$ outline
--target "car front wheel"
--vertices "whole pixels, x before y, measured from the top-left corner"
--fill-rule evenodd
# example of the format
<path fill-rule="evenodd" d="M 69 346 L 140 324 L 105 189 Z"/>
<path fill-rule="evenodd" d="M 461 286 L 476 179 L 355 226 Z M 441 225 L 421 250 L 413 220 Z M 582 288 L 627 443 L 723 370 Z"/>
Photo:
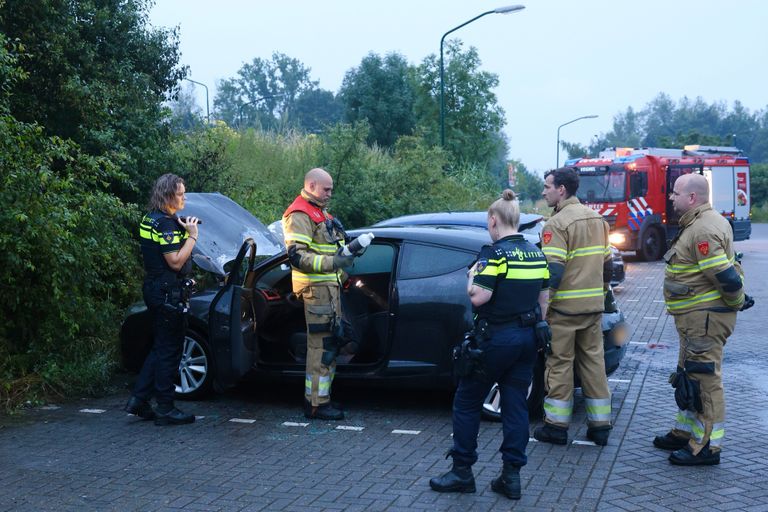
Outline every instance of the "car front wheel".
<path fill-rule="evenodd" d="M 212 388 L 213 378 L 213 368 L 210 348 L 206 340 L 195 332 L 187 332 L 185 338 L 178 372 L 175 383 L 175 396 L 180 399 L 195 399 L 200 398 L 208 394 Z"/>

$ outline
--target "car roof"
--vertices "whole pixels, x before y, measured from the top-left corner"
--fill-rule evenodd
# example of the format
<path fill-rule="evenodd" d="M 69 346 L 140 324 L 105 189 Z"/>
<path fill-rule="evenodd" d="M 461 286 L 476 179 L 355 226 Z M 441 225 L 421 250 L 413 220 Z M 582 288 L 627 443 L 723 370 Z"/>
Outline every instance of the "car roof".
<path fill-rule="evenodd" d="M 478 227 L 486 229 L 487 225 L 487 211 L 460 211 L 458 212 L 441 212 L 414 214 L 401 216 L 383 220 L 373 226 L 419 225 L 467 226 Z M 535 224 L 544 218 L 540 215 L 527 213 L 521 213 L 520 218 L 521 230 L 526 229 L 525 224 Z"/>
<path fill-rule="evenodd" d="M 415 242 L 423 242 L 454 247 L 471 251 L 476 251 L 484 245 L 492 243 L 489 233 L 485 230 L 463 229 L 459 227 L 423 225 L 415 225 L 411 226 L 373 226 L 349 231 L 349 235 L 354 237 L 364 233 L 372 232 L 377 239 L 391 239 Z"/>

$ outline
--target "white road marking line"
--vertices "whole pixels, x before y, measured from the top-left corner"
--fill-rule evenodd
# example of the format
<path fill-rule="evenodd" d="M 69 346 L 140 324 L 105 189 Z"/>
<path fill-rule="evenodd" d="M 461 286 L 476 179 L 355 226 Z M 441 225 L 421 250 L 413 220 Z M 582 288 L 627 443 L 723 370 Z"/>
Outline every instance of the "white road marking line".
<path fill-rule="evenodd" d="M 56 410 L 60 409 L 60 406 L 52 405 L 47 405 L 39 407 L 42 410 Z"/>
<path fill-rule="evenodd" d="M 359 426 L 340 425 L 336 427 L 336 430 L 355 431 L 363 431 L 365 427 Z"/>
<path fill-rule="evenodd" d="M 289 422 L 287 421 L 282 423 L 283 426 L 294 427 L 305 427 L 309 426 L 309 423 L 305 422 Z"/>
<path fill-rule="evenodd" d="M 649 343 L 647 342 L 629 342 L 630 345 L 646 345 Z"/>
<path fill-rule="evenodd" d="M 639 302 L 639 299 L 627 299 L 626 302 Z"/>
<path fill-rule="evenodd" d="M 645 320 L 656 320 L 660 318 L 658 317 L 647 316 L 642 318 Z"/>
<path fill-rule="evenodd" d="M 538 440 L 533 437 L 529 437 L 529 442 L 538 442 Z"/>
<path fill-rule="evenodd" d="M 666 301 L 662 300 L 653 300 L 654 303 L 663 303 Z"/>
<path fill-rule="evenodd" d="M 631 379 L 608 379 L 608 382 L 621 383 L 630 383 L 631 381 Z"/>
<path fill-rule="evenodd" d="M 255 421 L 257 420 L 253 419 L 233 418 L 229 420 L 229 422 L 238 423 L 250 424 L 255 423 Z"/>
<path fill-rule="evenodd" d="M 199 420 L 201 420 L 205 418 L 205 416 L 198 416 L 196 415 L 195 417 L 196 421 Z"/>
<path fill-rule="evenodd" d="M 635 288 L 639 289 L 648 289 L 648 287 L 646 286 L 639 286 Z"/>
<path fill-rule="evenodd" d="M 421 431 L 419 430 L 406 430 L 396 429 L 391 432 L 393 434 L 415 435 L 417 435 L 421 433 Z"/>
<path fill-rule="evenodd" d="M 96 414 L 100 414 L 106 412 L 106 410 L 102 409 L 82 409 L 78 412 L 85 413 Z"/>
<path fill-rule="evenodd" d="M 594 446 L 598 446 L 596 444 L 591 441 L 574 440 L 573 439 L 572 444 L 577 445 Z"/>

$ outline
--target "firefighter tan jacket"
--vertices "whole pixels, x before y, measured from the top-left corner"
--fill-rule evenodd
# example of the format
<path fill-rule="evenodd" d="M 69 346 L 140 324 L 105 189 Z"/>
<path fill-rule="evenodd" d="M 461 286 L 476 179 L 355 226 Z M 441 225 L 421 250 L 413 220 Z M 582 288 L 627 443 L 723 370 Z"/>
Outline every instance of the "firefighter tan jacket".
<path fill-rule="evenodd" d="M 739 310 L 744 303 L 743 277 L 740 265 L 735 260 L 734 255 L 732 230 L 728 221 L 708 204 L 704 204 L 685 213 L 680 219 L 680 231 L 664 257 L 666 264 L 664 286 L 664 296 L 667 309 L 670 314 L 679 314 L 701 309 L 718 310 Z"/>
<path fill-rule="evenodd" d="M 542 234 L 542 250 L 546 256 L 550 269 L 550 307 L 555 311 L 566 314 L 582 314 L 602 312 L 604 308 L 604 294 L 605 288 L 604 265 L 612 259 L 608 242 L 609 227 L 600 214 L 581 204 L 576 196 L 571 196 L 557 206 L 553 215 L 544 226 Z M 558 272 L 562 272 L 558 285 Z"/>
<path fill-rule="evenodd" d="M 317 222 L 311 218 L 309 211 L 293 210 L 287 210 L 282 220 L 285 244 L 288 251 L 289 259 L 292 266 L 292 285 L 294 293 L 299 293 L 308 286 L 312 285 L 325 286 L 337 286 L 340 278 L 339 273 L 334 267 L 333 257 L 344 238 L 342 233 L 334 226 L 329 227 L 331 216 L 322 209 L 315 207 L 319 211 L 311 211 L 312 216 L 317 218 Z M 306 200 L 311 200 L 302 190 L 301 196 Z"/>

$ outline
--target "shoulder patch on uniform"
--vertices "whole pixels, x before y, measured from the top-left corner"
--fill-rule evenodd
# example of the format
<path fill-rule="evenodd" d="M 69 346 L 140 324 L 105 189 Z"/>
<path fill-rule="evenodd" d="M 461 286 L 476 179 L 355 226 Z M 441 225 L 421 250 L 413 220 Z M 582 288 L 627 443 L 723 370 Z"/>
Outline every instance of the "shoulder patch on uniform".
<path fill-rule="evenodd" d="M 542 241 L 545 245 L 550 243 L 553 235 L 551 231 L 544 231 L 542 234 Z"/>
<path fill-rule="evenodd" d="M 698 242 L 697 243 L 697 247 L 699 251 L 703 256 L 707 256 L 709 252 L 709 245 L 708 241 L 700 241 Z"/>
<path fill-rule="evenodd" d="M 475 273 L 476 275 L 481 273 L 487 266 L 488 262 L 486 259 L 479 259 L 476 264 L 475 269 Z"/>
<path fill-rule="evenodd" d="M 169 243 L 173 241 L 174 237 L 174 233 L 172 232 L 164 232 L 162 235 L 162 236 L 165 241 Z"/>

